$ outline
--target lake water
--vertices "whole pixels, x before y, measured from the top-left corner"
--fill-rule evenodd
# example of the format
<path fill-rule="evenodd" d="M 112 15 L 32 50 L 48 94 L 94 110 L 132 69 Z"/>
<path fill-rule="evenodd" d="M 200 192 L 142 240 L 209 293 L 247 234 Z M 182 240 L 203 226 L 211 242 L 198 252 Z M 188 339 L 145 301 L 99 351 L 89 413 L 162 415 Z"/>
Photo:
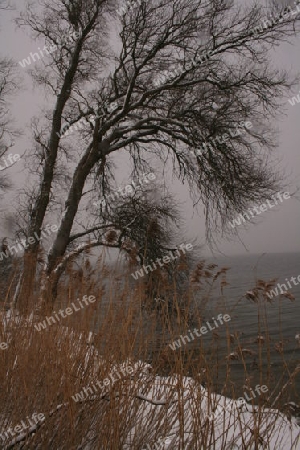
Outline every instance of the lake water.
<path fill-rule="evenodd" d="M 228 267 L 232 268 L 227 272 L 227 280 L 229 284 L 224 290 L 225 301 L 216 293 L 207 306 L 205 312 L 205 319 L 208 320 L 220 313 L 227 313 L 231 314 L 230 331 L 239 333 L 239 340 L 242 346 L 254 352 L 246 366 L 247 372 L 259 381 L 256 366 L 259 361 L 265 369 L 268 382 L 274 386 L 278 383 L 282 385 L 288 379 L 286 363 L 292 371 L 300 361 L 300 342 L 295 339 L 295 335 L 300 335 L 300 283 L 296 285 L 290 281 L 291 277 L 297 278 L 300 274 L 300 253 L 286 253 L 284 254 L 272 254 L 211 258 L 207 259 L 223 267 Z M 290 291 L 295 297 L 294 302 L 282 296 L 274 297 L 271 304 L 265 301 L 258 305 L 243 297 L 246 291 L 251 291 L 255 285 L 255 279 L 261 279 L 267 281 L 278 277 L 278 282 L 282 284 L 289 280 L 292 287 Z M 238 360 L 230 361 L 232 377 L 240 388 L 245 379 L 245 368 L 242 362 Z M 221 335 L 218 344 L 218 359 L 223 360 L 229 352 L 224 330 L 220 326 L 216 331 Z M 300 378 L 299 373 L 295 380 L 296 396 L 300 397 Z M 269 341 L 269 345 L 259 345 L 257 341 L 258 334 Z M 202 338 L 208 343 L 211 342 L 211 336 L 207 335 Z M 233 341 L 229 351 L 234 352 L 236 345 Z M 188 345 L 195 348 L 199 344 L 195 341 Z M 219 382 L 220 388 L 225 380 L 221 375 Z M 266 316 L 266 322 L 262 317 Z"/>
<path fill-rule="evenodd" d="M 203 325 L 207 320 L 212 324 L 212 318 L 229 313 L 232 319 L 227 324 L 231 334 L 237 333 L 239 338 L 229 342 L 225 326 L 220 326 L 214 331 L 193 340 L 174 352 L 182 352 L 182 358 L 187 360 L 191 366 L 198 367 L 201 355 L 206 354 L 206 362 L 211 369 L 214 381 L 214 390 L 221 392 L 225 384 L 228 370 L 230 370 L 230 385 L 239 396 L 245 392 L 244 385 L 247 379 L 251 379 L 251 386 L 258 384 L 268 386 L 270 392 L 274 391 L 276 396 L 284 384 L 289 380 L 289 376 L 300 362 L 300 343 L 295 337 L 300 334 L 300 283 L 292 286 L 290 290 L 296 300 L 292 301 L 279 295 L 270 302 L 262 301 L 258 304 L 244 297 L 245 293 L 253 289 L 258 278 L 267 281 L 278 277 L 278 283 L 285 283 L 287 278 L 300 276 L 300 253 L 274 254 L 211 258 L 206 258 L 206 263 L 217 263 L 219 268 L 230 267 L 226 277 L 228 284 L 224 289 L 223 297 L 219 288 L 213 292 L 204 310 L 199 308 Z M 136 356 L 151 363 L 163 348 L 170 350 L 171 359 L 177 356 L 167 347 L 174 339 L 178 339 L 183 331 L 176 325 L 172 339 L 163 332 L 159 323 L 155 323 L 156 329 L 154 336 L 151 319 L 145 314 L 144 320 L 139 316 L 132 326 L 132 330 L 136 337 Z M 300 405 L 300 374 L 298 374 L 284 401 L 292 400 Z M 244 359 L 230 360 L 226 359 L 230 353 L 239 352 L 238 346 L 252 353 Z M 99 314 L 99 322 L 107 316 L 107 311 L 102 304 Z M 161 374 L 167 374 L 171 367 L 167 362 L 161 365 Z M 116 304 L 120 302 L 123 312 L 126 302 L 121 295 L 119 299 L 112 300 Z M 147 342 L 147 356 L 139 354 L 144 347 L 145 338 Z M 201 303 L 201 290 L 195 294 L 197 304 Z M 265 340 L 264 344 L 258 344 L 257 337 L 262 336 Z M 119 283 L 121 293 L 124 278 L 120 277 Z M 116 279 L 111 281 L 116 290 Z M 225 394 L 232 396 L 229 388 Z M 132 281 L 132 293 L 136 284 Z M 199 325 L 190 325 L 191 330 Z M 193 374 L 187 369 L 186 375 Z M 214 332 L 218 333 L 217 339 Z M 149 339 L 147 335 L 149 328 Z"/>

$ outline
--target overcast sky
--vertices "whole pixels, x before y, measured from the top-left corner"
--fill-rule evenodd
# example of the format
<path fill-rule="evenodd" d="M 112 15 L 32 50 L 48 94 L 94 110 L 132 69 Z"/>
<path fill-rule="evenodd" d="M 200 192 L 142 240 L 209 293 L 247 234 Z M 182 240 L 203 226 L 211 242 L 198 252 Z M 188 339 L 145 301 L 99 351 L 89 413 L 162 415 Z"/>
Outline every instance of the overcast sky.
<path fill-rule="evenodd" d="M 248 224 L 246 229 L 242 226 L 238 227 L 240 236 L 229 241 L 216 236 L 219 251 L 227 255 L 251 253 L 275 252 L 295 252 L 300 250 L 299 230 L 300 226 L 300 205 L 298 200 L 294 199 L 286 200 L 278 206 L 261 214 L 255 224 Z M 292 107 L 286 97 L 282 117 L 274 124 L 279 132 L 279 144 L 276 157 L 280 162 L 280 167 L 286 175 L 285 182 L 290 192 L 295 191 L 300 185 L 300 162 L 299 153 L 300 131 L 300 103 Z M 16 126 L 24 131 L 24 136 L 16 141 L 16 145 L 11 152 L 23 154 L 26 148 L 30 148 L 30 121 L 34 115 L 39 115 L 43 99 L 39 90 L 32 87 L 28 73 L 18 65 L 18 71 L 23 80 L 23 87 L 17 94 L 12 103 L 12 110 Z M 33 42 L 23 30 L 18 30 L 11 20 L 15 13 L 0 12 L 0 35 L 1 39 L 0 52 L 2 56 L 7 55 L 17 61 L 24 59 L 37 49 L 44 42 Z M 185 228 L 188 238 L 197 237 L 200 243 L 205 243 L 205 232 L 203 210 L 200 204 L 197 211 L 193 210 L 192 202 L 189 198 L 187 185 L 183 186 L 169 175 L 169 181 L 178 200 L 184 217 Z M 285 43 L 275 49 L 273 55 L 273 65 L 288 70 L 292 75 L 300 71 L 300 41 L 299 36 L 294 39 L 293 45 Z M 22 164 L 20 160 L 9 173 L 14 183 L 14 191 L 6 195 L 4 208 L 2 201 L 1 208 L 2 219 L 6 211 L 13 209 L 13 202 L 26 180 Z M 300 92 L 300 85 L 292 91 L 294 96 Z M 210 252 L 208 247 L 206 253 Z"/>

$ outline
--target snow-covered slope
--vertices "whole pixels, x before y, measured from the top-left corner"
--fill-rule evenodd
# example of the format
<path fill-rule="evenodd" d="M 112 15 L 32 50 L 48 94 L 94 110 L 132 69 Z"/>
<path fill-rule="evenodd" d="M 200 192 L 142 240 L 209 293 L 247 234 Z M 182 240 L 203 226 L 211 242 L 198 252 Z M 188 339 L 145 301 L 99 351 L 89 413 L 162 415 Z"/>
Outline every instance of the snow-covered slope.
<path fill-rule="evenodd" d="M 300 428 L 295 418 L 289 419 L 276 409 L 261 408 L 237 401 L 214 393 L 210 393 L 194 379 L 175 375 L 167 377 L 155 375 L 150 365 L 140 361 L 127 360 L 122 364 L 111 365 L 110 372 L 123 373 L 124 367 L 131 367 L 130 374 L 123 379 L 119 378 L 115 385 L 112 381 L 105 390 L 111 398 L 115 395 L 119 400 L 120 411 L 128 415 L 130 411 L 129 431 L 120 447 L 124 450 L 172 450 L 176 449 L 203 450 L 232 450 L 236 449 L 259 450 L 300 450 Z M 90 367 L 90 378 L 85 380 L 85 386 L 95 381 L 100 366 L 105 363 L 93 345 L 93 334 L 78 333 L 62 326 L 56 337 L 58 343 L 69 339 L 73 349 L 72 356 L 85 355 L 81 370 Z M 9 328 L 15 324 L 19 325 L 19 320 L 6 313 L 5 328 L 9 337 Z M 80 449 L 95 450 L 87 443 L 82 442 Z M 260 443 L 259 448 L 254 445 L 254 436 Z M 78 407 L 85 407 L 84 400 L 78 403 Z M 67 406 L 72 400 L 64 405 L 57 405 L 56 409 Z M 31 320 L 26 320 L 27 326 L 31 325 Z M 95 433 L 95 430 L 87 430 L 87 433 Z M 97 403 L 97 394 L 93 397 Z"/>
<path fill-rule="evenodd" d="M 181 380 L 177 377 L 157 377 L 150 383 L 144 379 L 144 389 L 139 385 L 139 390 L 145 399 L 141 404 L 136 416 L 135 426 L 132 430 L 124 449 L 129 450 L 135 433 L 139 433 L 144 426 L 148 427 L 147 416 L 154 414 L 160 427 L 167 430 L 165 435 L 161 434 L 157 446 L 160 450 L 183 448 L 179 445 L 180 439 L 184 439 L 184 448 L 199 450 L 215 449 L 230 450 L 237 449 L 258 450 L 251 441 L 257 428 L 256 424 L 259 420 L 259 430 L 257 430 L 261 444 L 259 449 L 285 450 L 293 450 L 300 449 L 300 429 L 294 418 L 290 422 L 287 417 L 276 410 L 264 408 L 259 411 L 257 407 L 253 407 L 249 404 L 244 404 L 217 394 L 210 394 L 191 378 L 185 377 Z M 144 449 L 153 448 L 153 444 L 149 447 L 146 442 Z M 152 400 L 165 405 L 152 404 Z M 214 417 L 207 418 L 216 410 Z M 160 414 L 164 409 L 164 415 Z"/>

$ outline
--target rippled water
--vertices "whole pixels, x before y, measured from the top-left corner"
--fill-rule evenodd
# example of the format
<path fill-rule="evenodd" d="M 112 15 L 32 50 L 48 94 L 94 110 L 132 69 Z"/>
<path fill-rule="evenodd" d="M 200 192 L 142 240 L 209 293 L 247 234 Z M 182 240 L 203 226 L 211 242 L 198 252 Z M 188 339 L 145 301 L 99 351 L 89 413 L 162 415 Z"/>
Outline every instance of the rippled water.
<path fill-rule="evenodd" d="M 206 320 L 209 320 L 218 313 L 231 313 L 230 331 L 239 333 L 242 346 L 258 354 L 248 359 L 247 370 L 256 377 L 256 364 L 259 358 L 259 346 L 261 349 L 261 359 L 266 370 L 268 366 L 268 358 L 271 363 L 271 368 L 274 385 L 282 378 L 282 385 L 287 379 L 287 374 L 284 365 L 284 361 L 288 361 L 291 368 L 300 363 L 300 343 L 294 337 L 300 333 L 300 282 L 296 287 L 292 281 L 290 291 L 295 297 L 294 302 L 280 296 L 274 297 L 271 304 L 264 302 L 258 305 L 249 300 L 241 297 L 255 286 L 255 279 L 262 279 L 266 281 L 277 278 L 279 283 L 284 283 L 293 276 L 297 278 L 300 273 L 300 253 L 289 253 L 284 254 L 273 254 L 241 256 L 226 258 L 210 258 L 209 261 L 231 268 L 227 273 L 227 280 L 230 284 L 224 289 L 226 307 L 219 295 L 215 295 L 206 308 Z M 230 364 L 232 368 L 231 374 L 240 386 L 244 381 L 244 367 L 240 361 L 232 361 Z M 228 355 L 227 343 L 221 326 L 217 331 L 220 335 L 218 355 L 222 359 Z M 258 335 L 269 336 L 270 342 L 270 353 L 268 353 L 264 345 L 258 346 L 257 339 Z M 295 383 L 299 395 L 300 393 L 300 378 L 299 375 Z M 211 340 L 211 335 L 203 337 L 207 342 Z M 235 344 L 232 343 L 230 350 L 235 351 Z M 283 347 L 284 358 L 279 351 Z M 261 318 L 265 314 L 266 322 Z M 196 341 L 191 346 L 197 346 Z M 223 381 L 221 376 L 220 385 Z"/>
<path fill-rule="evenodd" d="M 245 365 L 240 359 L 230 361 L 230 379 L 234 384 L 234 392 L 243 395 L 246 377 L 250 377 L 253 384 L 268 384 L 270 391 L 276 388 L 277 392 L 288 379 L 288 375 L 300 362 L 300 343 L 294 337 L 300 333 L 300 283 L 290 290 L 295 298 L 294 302 L 280 296 L 275 297 L 271 303 L 265 301 L 257 304 L 245 298 L 245 293 L 254 288 L 257 279 L 268 280 L 278 278 L 278 282 L 283 283 L 293 276 L 297 278 L 300 273 L 300 253 L 291 254 L 274 254 L 238 256 L 227 258 L 207 258 L 206 261 L 218 264 L 219 267 L 230 267 L 227 273 L 227 281 L 229 285 L 224 288 L 224 296 L 220 295 L 220 288 L 215 290 L 205 308 L 203 321 L 208 321 L 213 324 L 212 318 L 222 314 L 230 314 L 231 320 L 228 325 L 231 334 L 238 333 L 241 347 L 250 350 L 254 354 L 247 356 Z M 210 331 L 206 335 L 196 338 L 175 352 L 183 352 L 183 358 L 197 362 L 204 349 L 207 356 L 207 364 L 211 367 L 212 371 L 217 367 L 215 382 L 215 390 L 221 391 L 225 382 L 228 369 L 226 357 L 232 352 L 237 350 L 238 343 L 235 339 L 230 346 L 226 337 L 226 326 L 221 326 L 214 330 L 218 335 Z M 134 327 L 136 332 L 139 328 L 144 327 L 141 339 L 145 339 L 149 326 L 149 339 L 147 343 L 149 350 L 149 363 L 158 350 L 163 349 L 172 341 L 168 336 L 164 336 L 158 322 L 154 336 L 150 321 L 146 317 L 144 321 L 139 318 Z M 295 402 L 300 396 L 300 375 L 295 380 Z M 263 336 L 268 344 L 258 345 L 257 336 Z M 173 338 L 179 338 L 183 330 L 178 329 Z M 101 314 L 105 316 L 106 312 L 102 309 Z M 199 305 L 201 300 L 201 290 L 199 296 Z M 262 371 L 258 370 L 258 366 L 262 366 Z M 190 326 L 191 330 L 198 325 Z M 136 342 L 140 343 L 138 335 Z M 141 357 L 138 349 L 137 356 Z M 164 370 L 169 371 L 167 365 Z"/>

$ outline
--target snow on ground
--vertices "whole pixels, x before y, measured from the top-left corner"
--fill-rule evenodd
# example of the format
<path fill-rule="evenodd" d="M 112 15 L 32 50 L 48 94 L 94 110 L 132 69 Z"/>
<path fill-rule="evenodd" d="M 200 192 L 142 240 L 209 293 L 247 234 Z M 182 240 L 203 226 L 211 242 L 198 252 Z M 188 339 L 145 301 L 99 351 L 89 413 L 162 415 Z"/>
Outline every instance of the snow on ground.
<path fill-rule="evenodd" d="M 248 450 L 300 450 L 300 428 L 295 418 L 289 419 L 277 410 L 266 408 L 260 408 L 228 398 L 224 396 L 209 392 L 192 378 L 175 376 L 163 377 L 153 375 L 151 366 L 141 361 L 135 361 L 128 360 L 121 365 L 133 367 L 129 383 L 126 388 L 126 392 L 130 394 L 134 416 L 134 426 L 130 431 L 122 448 L 124 450 L 131 450 L 141 435 L 145 436 L 145 441 L 141 450 L 172 450 L 183 447 L 178 444 L 184 440 L 184 448 L 191 448 L 199 450 L 236 450 L 244 448 Z M 69 338 L 74 345 L 74 355 L 82 348 L 82 344 L 86 345 L 85 359 L 84 366 L 91 362 L 96 374 L 103 360 L 93 345 L 93 336 L 91 332 L 88 337 L 62 326 L 57 338 L 64 340 Z M 19 324 L 19 318 L 5 314 L 5 329 L 14 322 Z M 250 440 L 258 427 L 260 445 L 258 449 Z M 115 372 L 121 372 L 118 368 L 121 364 L 114 366 Z M 90 450 L 89 445 L 80 447 L 86 450 Z M 153 446 L 154 436 L 158 445 Z M 255 426 L 259 421 L 259 427 Z"/>
<path fill-rule="evenodd" d="M 180 448 L 180 421 L 178 412 L 181 408 L 181 430 L 184 430 L 184 448 L 194 448 L 198 450 L 215 449 L 229 450 L 246 448 L 256 450 L 255 445 L 250 443 L 256 421 L 260 418 L 259 434 L 261 443 L 259 449 L 290 450 L 300 449 L 300 428 L 297 424 L 295 418 L 290 421 L 286 417 L 275 409 L 262 408 L 259 412 L 257 407 L 253 407 L 249 404 L 244 404 L 217 394 L 210 394 L 195 381 L 191 378 L 185 377 L 180 380 L 176 377 L 162 377 L 156 376 L 150 385 L 145 380 L 144 398 L 155 400 L 159 402 L 167 401 L 168 408 L 164 415 L 165 419 L 165 425 L 168 430 L 165 435 L 161 436 L 159 449 L 163 450 Z M 124 450 L 129 450 L 131 446 L 130 442 L 133 438 L 135 433 L 140 431 L 143 427 L 143 422 L 147 427 L 147 416 L 153 414 L 157 416 L 157 423 L 161 423 L 161 411 L 166 405 L 155 405 L 146 401 L 141 404 L 140 409 L 136 414 L 137 419 L 129 437 Z M 205 445 L 201 448 L 201 430 L 209 435 Z M 216 416 L 210 421 L 207 416 L 211 414 L 217 406 Z M 145 449 L 154 447 L 145 445 Z M 177 389 L 180 384 L 183 389 Z"/>

